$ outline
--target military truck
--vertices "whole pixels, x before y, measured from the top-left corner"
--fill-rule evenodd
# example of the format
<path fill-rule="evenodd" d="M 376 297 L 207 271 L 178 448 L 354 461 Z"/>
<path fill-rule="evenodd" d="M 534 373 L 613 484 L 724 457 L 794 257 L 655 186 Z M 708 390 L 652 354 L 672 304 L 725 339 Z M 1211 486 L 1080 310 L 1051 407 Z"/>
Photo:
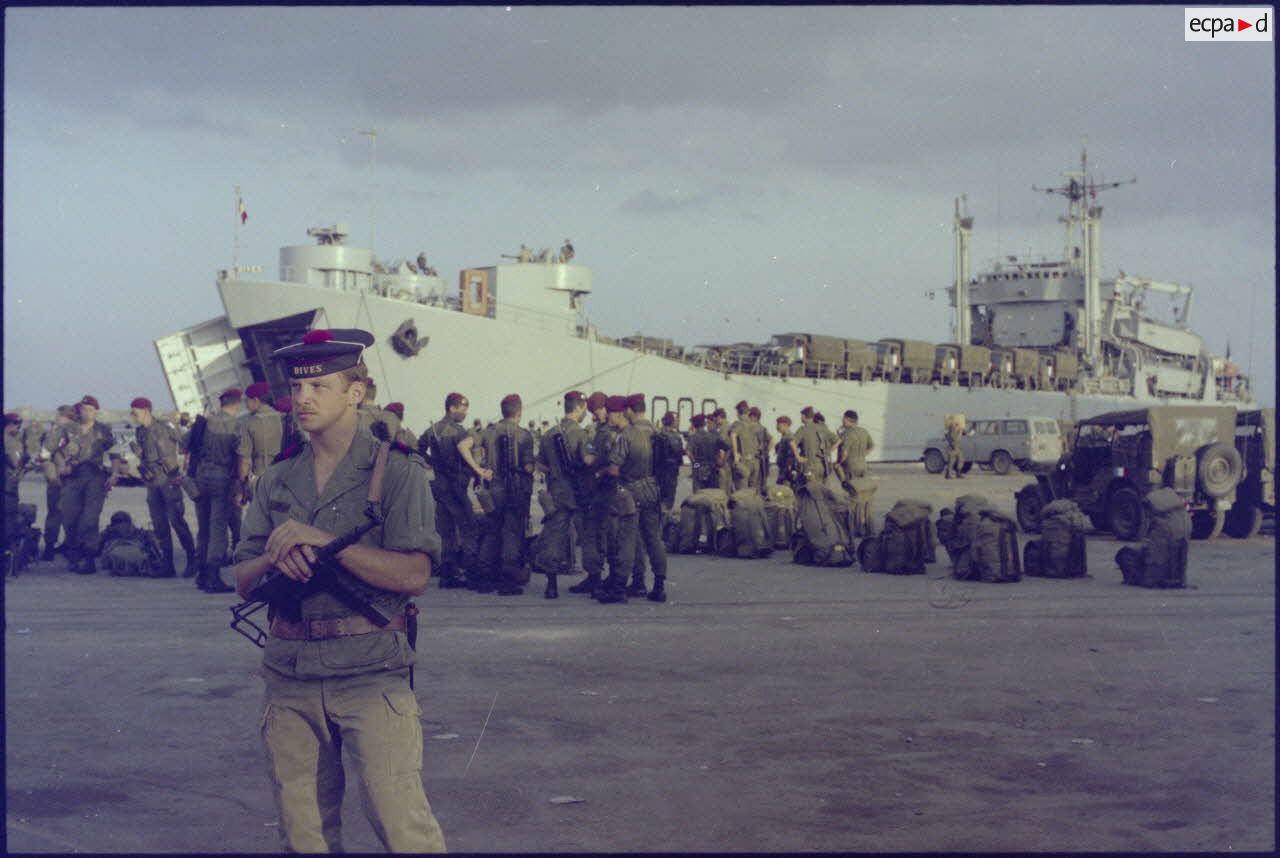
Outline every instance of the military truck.
<path fill-rule="evenodd" d="M 1240 410 L 1236 416 L 1235 445 L 1243 460 L 1244 475 L 1236 491 L 1236 500 L 1227 514 L 1223 529 L 1228 535 L 1238 538 L 1252 538 L 1260 528 L 1264 512 L 1275 514 L 1276 480 L 1275 460 L 1276 454 L 1275 411 L 1272 407 L 1256 410 Z"/>
<path fill-rule="evenodd" d="M 1207 539 L 1218 535 L 1234 502 L 1243 471 L 1243 461 L 1235 445 L 1236 410 L 1228 406 L 1155 406 L 1138 410 L 1111 412 L 1078 421 L 1073 446 L 1051 471 L 1036 474 L 1036 482 L 1016 492 L 1016 508 L 1019 525 L 1028 532 L 1039 532 L 1040 509 L 1050 501 L 1065 497 L 1075 501 L 1090 518 L 1096 529 L 1109 531 L 1124 541 L 1140 540 L 1149 525 L 1143 499 L 1150 490 L 1163 486 L 1174 489 L 1184 500 L 1192 516 L 1194 539 Z"/>
<path fill-rule="evenodd" d="M 935 344 L 917 340 L 894 338 L 883 338 L 875 344 L 877 352 L 877 373 L 884 379 L 892 382 L 905 381 L 912 383 L 930 383 L 933 379 L 933 373 L 935 361 Z"/>

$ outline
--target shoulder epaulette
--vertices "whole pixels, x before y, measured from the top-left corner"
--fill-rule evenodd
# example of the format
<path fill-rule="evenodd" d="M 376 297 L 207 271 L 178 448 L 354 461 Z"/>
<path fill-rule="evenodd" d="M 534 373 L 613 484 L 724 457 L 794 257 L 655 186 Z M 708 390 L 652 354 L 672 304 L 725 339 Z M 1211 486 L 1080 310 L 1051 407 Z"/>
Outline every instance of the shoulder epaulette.
<path fill-rule="evenodd" d="M 281 462 L 295 457 L 301 453 L 306 445 L 303 444 L 292 444 L 282 449 L 273 459 L 273 464 Z"/>

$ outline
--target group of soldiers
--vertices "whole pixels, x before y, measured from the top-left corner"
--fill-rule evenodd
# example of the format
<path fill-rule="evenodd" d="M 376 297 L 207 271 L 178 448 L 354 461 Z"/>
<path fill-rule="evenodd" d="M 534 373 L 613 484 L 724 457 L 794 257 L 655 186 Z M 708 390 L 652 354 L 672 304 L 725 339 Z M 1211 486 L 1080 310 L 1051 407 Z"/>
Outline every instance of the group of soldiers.
<path fill-rule="evenodd" d="M 558 424 L 522 427 L 523 403 L 515 393 L 500 401 L 501 421 L 466 426 L 470 403 L 462 393 L 451 393 L 444 402 L 446 415 L 418 437 L 403 424 L 403 404 L 376 405 L 376 386 L 370 381 L 357 412 L 361 425 L 406 450 L 419 452 L 431 467 L 436 527 L 443 544 L 439 586 L 503 595 L 522 594 L 530 569 L 546 576 L 545 597 L 559 598 L 558 577 L 580 571 L 586 576 L 567 589 L 609 604 L 632 597 L 666 601 L 667 560 L 662 531 L 675 502 L 680 467 L 691 464 L 692 489 L 755 490 L 767 496 L 772 460 L 778 484 L 824 483 L 833 473 L 843 483 L 865 476 L 873 441 L 852 410 L 845 412 L 838 435 L 811 406 L 801 410 L 798 430 L 787 415 L 776 419 L 776 437 L 761 422 L 761 409 L 739 401 L 733 423 L 723 408 L 692 416 L 687 433 L 680 432 L 675 414 L 667 412 L 656 427 L 648 418 L 644 394 L 618 396 L 570 391 L 563 398 L 564 417 Z M 260 476 L 285 448 L 305 442 L 292 420 L 288 396 L 272 401 L 268 384 L 222 391 L 217 409 L 192 421 L 184 414 L 169 423 L 154 414 L 151 402 L 141 396 L 130 404 L 148 507 L 164 561 L 163 577 L 175 576 L 174 534 L 187 556 L 183 577 L 193 577 L 202 592 L 229 592 L 219 573 L 238 543 L 241 512 Z M 74 406 L 61 406 L 53 422 L 21 431 L 18 415 L 6 415 L 6 452 L 14 467 L 44 458 L 47 491 L 44 560 L 64 551 L 71 569 L 81 573 L 95 572 L 94 548 L 104 500 L 117 475 L 101 463 L 114 441 L 109 428 L 95 421 L 98 401 L 87 395 Z M 546 487 L 536 494 L 543 511 L 543 529 L 536 540 L 527 537 L 537 477 Z M 185 520 L 184 488 L 196 505 L 197 530 L 194 538 Z"/>
<path fill-rule="evenodd" d="M 146 488 L 146 502 L 162 557 L 162 567 L 154 577 L 176 577 L 174 534 L 187 556 L 182 577 L 193 578 L 203 592 L 222 593 L 232 590 L 218 575 L 239 538 L 241 507 L 247 502 L 256 481 L 280 452 L 283 440 L 295 435 L 287 396 L 272 402 L 269 385 L 257 382 L 243 391 L 233 387 L 220 393 L 218 409 L 193 421 L 185 413 L 170 421 L 157 416 L 150 400 L 139 396 L 130 402 L 139 474 Z M 107 494 L 121 476 L 114 464 L 103 466 L 115 441 L 110 427 L 98 420 L 99 402 L 89 394 L 75 404 L 60 406 L 50 424 L 32 422 L 24 427 L 18 414 L 6 414 L 6 489 L 12 484 L 12 498 L 6 496 L 6 510 L 16 505 L 17 480 L 27 468 L 40 467 L 46 482 L 46 513 L 42 559 L 49 561 L 62 552 L 71 570 L 81 574 L 95 573 L 99 526 Z M 184 490 L 196 506 L 197 530 L 194 538 L 185 518 Z"/>

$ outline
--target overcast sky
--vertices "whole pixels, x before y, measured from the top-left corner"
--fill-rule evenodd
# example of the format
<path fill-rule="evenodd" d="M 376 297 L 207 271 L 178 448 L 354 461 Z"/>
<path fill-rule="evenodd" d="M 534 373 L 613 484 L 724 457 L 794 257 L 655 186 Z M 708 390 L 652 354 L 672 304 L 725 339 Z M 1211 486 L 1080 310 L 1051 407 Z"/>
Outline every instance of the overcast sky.
<path fill-rule="evenodd" d="M 123 407 L 137 394 L 171 406 L 153 339 L 223 314 L 213 277 L 232 263 L 236 184 L 249 214 L 238 257 L 275 278 L 279 246 L 308 243 L 306 228 L 343 221 L 385 261 L 425 253 L 452 285 L 461 267 L 491 265 L 523 244 L 555 248 L 568 236 L 595 276 L 590 316 L 603 333 L 668 336 L 683 344 L 765 339 L 774 331 L 807 330 L 871 339 L 895 335 L 938 341 L 951 339 L 945 292 L 952 273 L 952 200 L 967 194 L 976 271 L 998 254 L 1062 252 L 1062 199 L 1031 190 L 1060 182 L 1087 141 L 1090 163 L 1106 180 L 1139 179 L 1104 196 L 1103 273 L 1124 272 L 1194 285 L 1192 324 L 1212 349 L 1250 365 L 1262 400 L 1275 404 L 1274 56 L 1272 43 L 1184 43 L 1182 5 L 1157 7 L 748 7 L 8 9 L 5 14 L 4 261 L 4 406 L 52 406 L 94 392 L 106 407 Z M 366 128 L 377 130 L 377 170 L 373 170 Z"/>

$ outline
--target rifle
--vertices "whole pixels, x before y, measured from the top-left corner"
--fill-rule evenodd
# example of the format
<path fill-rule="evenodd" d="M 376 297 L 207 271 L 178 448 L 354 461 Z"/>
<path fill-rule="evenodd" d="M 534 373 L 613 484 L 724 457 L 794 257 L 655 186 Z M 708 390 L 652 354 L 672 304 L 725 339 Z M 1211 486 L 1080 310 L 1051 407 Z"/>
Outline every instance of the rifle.
<path fill-rule="evenodd" d="M 306 596 L 322 592 L 330 593 L 379 627 L 384 627 L 392 620 L 355 591 L 337 572 L 342 568 L 336 557 L 341 551 L 360 540 L 362 536 L 384 521 L 379 502 L 383 474 L 390 444 L 384 441 L 379 447 L 365 510 L 366 520 L 318 549 L 311 565 L 314 575 L 305 583 L 296 582 L 279 572 L 269 573 L 250 591 L 246 600 L 230 608 L 233 616 L 231 628 L 263 648 L 269 633 L 249 618 L 265 606 L 292 612 Z"/>

